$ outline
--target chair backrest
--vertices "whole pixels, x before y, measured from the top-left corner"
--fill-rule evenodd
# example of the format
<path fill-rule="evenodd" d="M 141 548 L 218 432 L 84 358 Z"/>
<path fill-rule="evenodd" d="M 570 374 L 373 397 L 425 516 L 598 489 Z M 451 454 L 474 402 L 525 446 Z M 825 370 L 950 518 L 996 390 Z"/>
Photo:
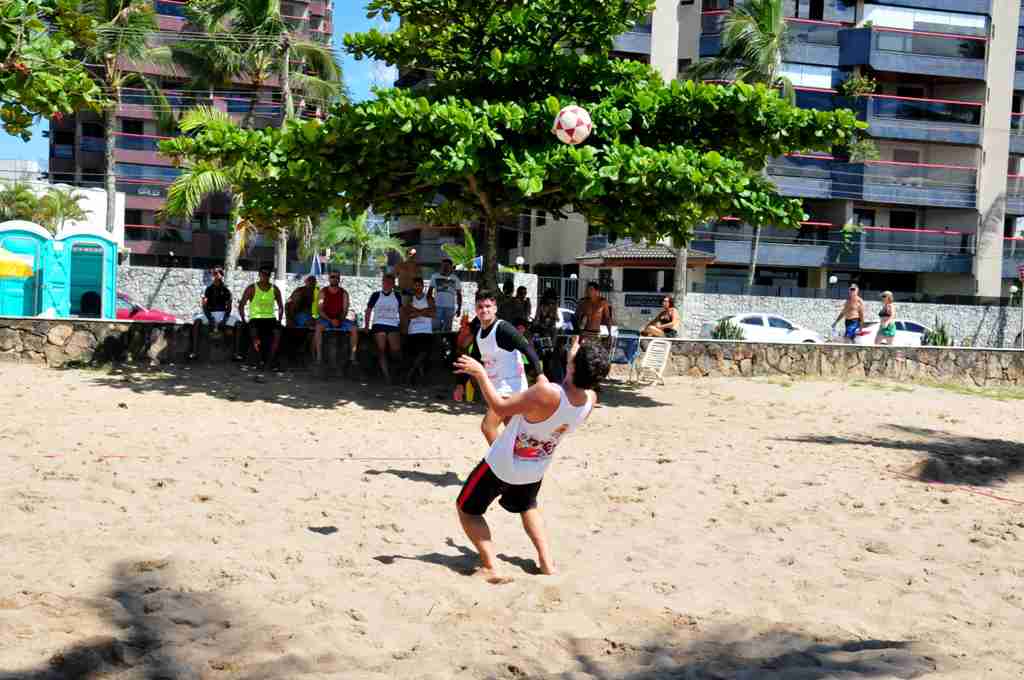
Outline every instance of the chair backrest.
<path fill-rule="evenodd" d="M 656 371 L 660 375 L 664 371 L 671 351 L 671 341 L 660 338 L 651 340 L 649 343 L 641 363 L 641 369 L 647 369 Z"/>

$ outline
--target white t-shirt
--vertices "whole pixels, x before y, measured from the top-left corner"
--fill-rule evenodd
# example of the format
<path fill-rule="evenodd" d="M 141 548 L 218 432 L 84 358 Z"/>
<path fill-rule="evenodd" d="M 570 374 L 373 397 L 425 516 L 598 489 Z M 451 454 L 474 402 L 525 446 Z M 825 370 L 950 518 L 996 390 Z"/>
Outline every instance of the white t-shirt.
<path fill-rule="evenodd" d="M 561 386 L 554 386 L 560 391 L 560 402 L 557 410 L 547 419 L 538 423 L 529 423 L 522 414 L 514 416 L 491 447 L 486 457 L 487 464 L 498 478 L 508 484 L 530 484 L 541 480 L 551 462 L 554 451 L 561 439 L 572 432 L 584 422 L 592 409 L 592 404 L 589 394 L 586 403 L 578 407 L 571 404 Z"/>
<path fill-rule="evenodd" d="M 448 308 L 455 308 L 457 305 L 457 294 L 461 287 L 461 283 L 458 277 L 452 274 L 446 276 L 440 273 L 434 273 L 430 279 L 430 285 L 431 289 L 434 293 L 435 303 L 437 307 Z"/>
<path fill-rule="evenodd" d="M 408 326 L 408 334 L 416 334 L 431 333 L 433 319 L 429 317 L 417 317 L 410 319 Z M 410 305 L 417 310 L 429 309 L 429 300 L 425 294 L 419 298 L 413 296 Z"/>
<path fill-rule="evenodd" d="M 377 325 L 392 326 L 396 328 L 400 326 L 400 315 L 401 299 L 398 294 L 397 289 L 393 289 L 390 294 L 379 291 L 374 292 L 371 296 L 369 303 L 373 317 L 373 324 Z"/>
<path fill-rule="evenodd" d="M 481 356 L 481 361 L 491 381 L 502 396 L 508 396 L 512 393 L 525 391 L 529 386 L 522 361 L 522 354 L 517 350 L 507 350 L 499 346 L 497 338 L 499 326 L 508 322 L 498 319 L 486 331 L 481 325 L 476 335 L 476 344 Z"/>

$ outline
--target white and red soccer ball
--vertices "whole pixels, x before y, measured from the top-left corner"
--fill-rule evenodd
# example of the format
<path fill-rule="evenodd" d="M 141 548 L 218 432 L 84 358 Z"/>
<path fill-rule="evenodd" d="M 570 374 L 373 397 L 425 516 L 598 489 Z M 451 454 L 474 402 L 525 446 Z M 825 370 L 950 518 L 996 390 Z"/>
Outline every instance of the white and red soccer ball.
<path fill-rule="evenodd" d="M 570 105 L 561 109 L 555 118 L 552 131 L 559 140 L 566 144 L 577 145 L 585 141 L 593 129 L 593 124 L 589 114 L 585 109 L 575 105 Z"/>

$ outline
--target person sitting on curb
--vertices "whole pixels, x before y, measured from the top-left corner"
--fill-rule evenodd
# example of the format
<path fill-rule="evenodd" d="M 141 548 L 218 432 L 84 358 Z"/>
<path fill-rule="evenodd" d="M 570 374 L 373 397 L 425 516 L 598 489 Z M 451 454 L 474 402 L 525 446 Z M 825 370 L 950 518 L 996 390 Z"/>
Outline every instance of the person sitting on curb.
<path fill-rule="evenodd" d="M 224 270 L 218 267 L 212 270 L 212 283 L 206 288 L 201 300 L 201 311 L 194 318 L 191 334 L 192 342 L 192 349 L 188 359 L 196 359 L 198 352 L 198 341 L 200 327 L 208 324 L 214 332 L 224 332 L 227 328 L 234 329 L 239 319 L 231 314 L 232 304 L 232 295 L 230 289 L 224 284 Z M 234 347 L 236 357 L 238 353 L 238 334 L 235 332 Z"/>
<path fill-rule="evenodd" d="M 389 355 L 391 360 L 397 363 L 400 359 L 401 341 L 400 335 L 402 298 L 395 288 L 395 274 L 385 273 L 382 279 L 382 288 L 371 295 L 365 312 L 364 323 L 365 328 L 373 337 L 377 348 L 378 364 L 385 379 L 390 383 L 391 379 Z M 373 322 L 371 328 L 371 317 Z"/>
<path fill-rule="evenodd" d="M 316 277 L 312 275 L 307 275 L 304 280 L 304 284 L 293 291 L 286 304 L 286 320 L 289 327 L 314 329 L 318 313 L 317 303 L 319 298 L 319 290 Z"/>
<path fill-rule="evenodd" d="M 641 335 L 648 337 L 655 337 L 676 338 L 678 335 L 678 328 L 680 324 L 680 319 L 678 311 L 674 305 L 674 298 L 670 296 L 665 296 L 662 301 L 662 308 L 659 312 L 646 326 L 641 332 Z"/>

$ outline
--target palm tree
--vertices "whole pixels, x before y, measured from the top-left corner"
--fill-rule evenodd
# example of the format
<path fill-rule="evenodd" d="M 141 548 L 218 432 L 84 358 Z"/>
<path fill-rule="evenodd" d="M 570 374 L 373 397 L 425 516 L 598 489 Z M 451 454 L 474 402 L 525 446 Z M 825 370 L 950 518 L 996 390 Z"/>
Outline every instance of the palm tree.
<path fill-rule="evenodd" d="M 51 187 L 38 203 L 37 217 L 39 222 L 55 235 L 61 233 L 67 221 L 79 221 L 87 219 L 90 212 L 81 207 L 81 201 L 85 199 L 84 195 L 70 188 Z"/>
<path fill-rule="evenodd" d="M 478 256 L 475 240 L 470 229 L 463 225 L 462 227 L 463 235 L 463 245 L 451 244 L 444 244 L 441 246 L 443 251 L 452 261 L 455 266 L 468 270 L 472 269 Z"/>
<path fill-rule="evenodd" d="M 331 210 L 319 225 L 312 241 L 317 251 L 331 249 L 338 252 L 332 259 L 339 261 L 350 261 L 354 263 L 356 276 L 360 276 L 362 263 L 371 256 L 395 252 L 404 258 L 405 250 L 400 240 L 373 230 L 369 225 L 367 211 L 353 217 L 337 210 Z"/>
<path fill-rule="evenodd" d="M 106 226 L 108 233 L 113 231 L 116 217 L 115 134 L 117 112 L 121 102 L 124 88 L 137 84 L 148 90 L 145 101 L 152 102 L 160 117 L 162 125 L 167 126 L 170 120 L 170 108 L 156 81 L 138 72 L 143 65 L 169 66 L 172 62 L 171 50 L 166 47 L 152 47 L 147 41 L 159 27 L 152 6 L 145 0 L 91 0 L 83 5 L 84 12 L 96 21 L 96 40 L 83 48 L 83 60 L 92 67 L 92 73 L 109 99 L 104 114 L 106 134 L 105 143 L 107 207 Z"/>
<path fill-rule="evenodd" d="M 0 185 L 0 221 L 15 220 L 24 220 L 33 221 L 37 216 L 39 200 L 29 184 L 24 182 L 12 182 Z"/>
<path fill-rule="evenodd" d="M 232 201 L 232 220 L 237 220 L 244 198 L 239 188 L 239 177 L 243 168 L 206 160 L 199 160 L 189 164 L 170 186 L 162 216 L 191 217 L 207 197 L 219 193 L 229 193 Z M 227 113 L 209 107 L 201 106 L 184 113 L 179 125 L 181 131 L 187 135 L 209 132 L 229 134 L 237 127 Z M 247 237 L 254 229 L 250 222 L 238 221 L 232 224 L 231 236 L 225 253 L 225 270 L 229 272 L 235 269 L 239 255 Z M 167 152 L 173 156 L 175 149 L 180 148 L 179 140 L 170 140 L 163 144 L 171 149 Z"/>
<path fill-rule="evenodd" d="M 231 30 L 247 36 L 250 42 L 245 54 L 246 70 L 254 84 L 261 85 L 271 68 L 279 75 L 284 103 L 283 122 L 295 118 L 294 95 L 298 93 L 324 103 L 340 100 L 345 96 L 340 67 L 334 55 L 327 46 L 292 34 L 282 13 L 280 0 L 199 0 L 191 4 L 190 16 L 201 25 L 209 26 L 224 23 L 231 26 Z M 279 230 L 276 253 L 276 268 L 280 277 L 286 273 L 288 228 L 283 226 Z M 255 96 L 247 120 L 251 121 L 255 100 Z"/>
<path fill-rule="evenodd" d="M 747 0 L 741 5 L 734 6 L 726 16 L 721 37 L 721 50 L 718 56 L 697 62 L 688 69 L 687 76 L 693 79 L 725 79 L 742 82 L 763 84 L 771 88 L 778 88 L 789 102 L 795 103 L 795 92 L 792 82 L 783 73 L 783 59 L 791 39 L 785 14 L 783 0 Z M 748 277 L 748 289 L 754 285 L 761 228 L 754 225 Z M 767 175 L 766 167 L 762 172 Z"/>

